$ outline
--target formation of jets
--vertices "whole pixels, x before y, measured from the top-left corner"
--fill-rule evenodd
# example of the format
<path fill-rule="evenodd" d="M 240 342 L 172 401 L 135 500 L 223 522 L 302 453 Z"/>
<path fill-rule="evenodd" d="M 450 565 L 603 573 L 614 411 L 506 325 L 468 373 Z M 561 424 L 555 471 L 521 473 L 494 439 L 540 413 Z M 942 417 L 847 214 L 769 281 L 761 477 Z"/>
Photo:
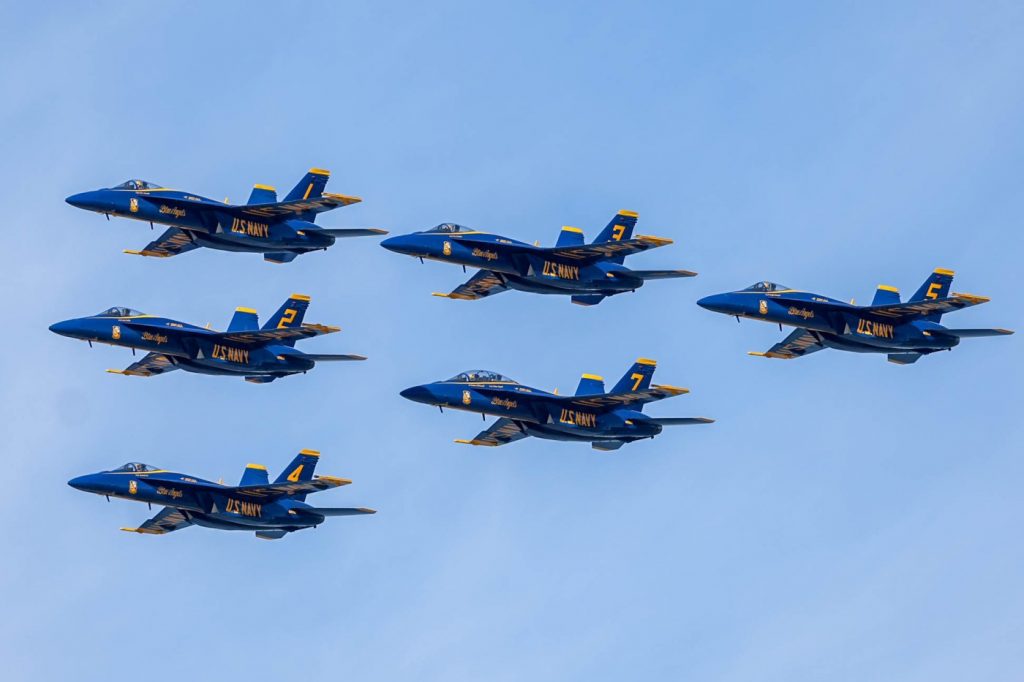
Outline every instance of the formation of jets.
<path fill-rule="evenodd" d="M 474 268 L 473 276 L 450 292 L 433 294 L 447 299 L 478 300 L 506 291 L 568 296 L 575 305 L 594 306 L 611 296 L 635 291 L 651 280 L 695 277 L 696 272 L 680 269 L 632 269 L 625 266 L 625 257 L 671 244 L 671 239 L 633 234 L 639 215 L 624 209 L 588 244 L 581 229 L 563 226 L 555 246 L 545 247 L 450 223 L 384 240 L 380 245 L 394 253 Z M 388 234 L 379 228 L 324 228 L 314 223 L 318 214 L 361 201 L 355 197 L 324 192 L 330 172 L 314 168 L 279 202 L 274 187 L 255 184 L 246 204 L 234 205 L 138 180 L 67 197 L 68 204 L 91 211 L 168 226 L 161 236 L 133 255 L 167 258 L 199 248 L 262 254 L 269 263 L 289 263 L 301 254 L 329 248 L 339 238 Z M 827 348 L 863 353 L 882 353 L 894 364 L 910 365 L 925 355 L 954 348 L 962 339 L 1013 334 L 1002 328 L 952 328 L 941 324 L 942 315 L 989 301 L 986 297 L 950 292 L 954 272 L 937 268 L 906 303 L 894 287 L 880 285 L 870 306 L 861 306 L 763 280 L 745 289 L 700 298 L 698 305 L 714 312 L 794 327 L 787 338 L 757 356 L 790 360 Z M 476 370 L 402 390 L 401 396 L 416 402 L 497 417 L 496 421 L 472 438 L 454 442 L 494 448 L 530 437 L 586 443 L 600 451 L 614 451 L 628 443 L 658 436 L 666 426 L 713 423 L 707 417 L 662 417 L 645 414 L 644 405 L 690 392 L 685 388 L 651 383 L 656 362 L 641 357 L 608 392 L 602 377 L 584 373 L 574 395 L 565 396 L 520 384 L 497 372 Z M 114 306 L 98 314 L 54 323 L 50 331 L 75 339 L 145 351 L 144 357 L 113 374 L 148 377 L 180 369 L 194 373 L 239 377 L 259 385 L 313 369 L 318 362 L 365 360 L 361 355 L 308 353 L 294 348 L 297 341 L 339 331 L 337 327 L 303 322 L 311 297 L 294 293 L 262 327 L 253 309 L 238 307 L 225 332 Z M 228 486 L 134 462 L 118 468 L 75 478 L 68 484 L 85 492 L 161 505 L 162 510 L 139 527 L 122 530 L 160 535 L 193 525 L 224 530 L 247 530 L 267 540 L 322 523 L 328 517 L 375 513 L 371 509 L 313 507 L 304 501 L 308 494 L 351 483 L 347 480 L 313 474 L 320 453 L 304 449 L 272 484 L 265 466 L 249 464 L 238 486 Z"/>

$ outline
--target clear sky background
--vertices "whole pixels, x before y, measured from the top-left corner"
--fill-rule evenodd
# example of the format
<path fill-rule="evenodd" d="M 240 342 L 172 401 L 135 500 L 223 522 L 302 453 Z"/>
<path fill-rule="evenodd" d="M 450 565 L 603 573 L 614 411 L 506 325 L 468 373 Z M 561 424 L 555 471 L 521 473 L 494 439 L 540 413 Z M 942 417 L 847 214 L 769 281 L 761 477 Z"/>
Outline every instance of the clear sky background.
<path fill-rule="evenodd" d="M 771 325 L 736 321 L 697 308 L 697 298 L 765 279 L 867 303 L 880 282 L 911 293 L 936 266 L 957 270 L 954 290 L 992 296 L 992 303 L 945 318 L 958 327 L 1020 327 L 1024 141 L 1024 10 L 1019 3 L 530 3 L 300 3 L 197 3 L 6 3 L 0 11 L 0 65 L 6 331 L 0 356 L 3 468 L 0 651 L 4 679 L 609 680 L 1014 680 L 1024 672 L 1022 336 L 977 340 L 902 368 L 875 357 L 828 351 L 791 363 L 747 357 L 785 336 Z M 475 303 L 432 298 L 465 280 L 459 268 L 397 256 L 362 238 L 278 267 L 253 256 L 205 250 L 163 261 L 122 255 L 153 238 L 147 225 L 73 210 L 63 197 L 136 177 L 242 203 L 256 181 L 287 191 L 311 165 L 333 170 L 328 190 L 362 196 L 365 202 L 321 217 L 324 226 L 379 226 L 401 234 L 448 220 L 550 245 L 562 225 L 580 226 L 591 239 L 619 208 L 639 211 L 639 232 L 673 238 L 675 245 L 632 258 L 634 267 L 696 269 L 697 279 L 658 282 L 586 310 L 560 298 L 511 293 Z M 494 369 L 536 387 L 572 391 L 583 371 L 614 380 L 640 355 L 659 359 L 656 381 L 691 387 L 692 394 L 648 407 L 656 416 L 710 416 L 714 426 L 676 428 L 608 455 L 580 445 L 532 439 L 494 450 L 454 445 L 482 428 L 480 418 L 403 401 L 400 389 L 474 368 Z M 365 352 L 368 362 L 330 365 L 265 386 L 180 372 L 145 380 L 104 374 L 133 360 L 128 350 L 88 346 L 48 333 L 49 323 L 119 305 L 223 328 L 239 304 L 269 315 L 293 291 L 313 296 L 307 321 L 342 325 L 343 333 L 307 342 L 310 352 Z M 194 528 L 160 538 L 117 532 L 149 517 L 146 506 L 85 495 L 66 486 L 68 478 L 136 460 L 234 483 L 247 462 L 266 463 L 274 475 L 301 447 L 323 450 L 319 473 L 351 477 L 354 485 L 317 495 L 319 505 L 376 507 L 376 517 L 340 519 L 276 542 Z"/>

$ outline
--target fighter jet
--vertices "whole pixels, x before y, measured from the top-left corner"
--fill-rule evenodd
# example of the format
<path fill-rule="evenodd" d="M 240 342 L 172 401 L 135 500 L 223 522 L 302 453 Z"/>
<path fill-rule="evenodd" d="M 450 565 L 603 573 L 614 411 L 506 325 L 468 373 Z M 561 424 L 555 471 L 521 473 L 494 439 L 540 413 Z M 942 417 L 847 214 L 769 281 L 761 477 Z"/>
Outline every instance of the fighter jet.
<path fill-rule="evenodd" d="M 688 393 L 689 389 L 651 383 L 656 364 L 654 360 L 640 358 L 615 385 L 611 392 L 605 392 L 603 377 L 583 373 L 575 396 L 564 396 L 525 386 L 497 373 L 484 370 L 464 372 L 447 380 L 408 388 L 400 393 L 407 399 L 431 405 L 480 413 L 485 419 L 487 415 L 499 415 L 498 420 L 471 440 L 456 440 L 457 443 L 481 446 L 499 446 L 531 436 L 552 440 L 590 442 L 594 449 L 605 451 L 617 450 L 624 444 L 660 434 L 664 426 L 713 423 L 713 419 L 703 418 L 651 417 L 643 413 L 643 406 L 648 403 Z"/>
<path fill-rule="evenodd" d="M 247 464 L 238 486 L 229 486 L 135 462 L 111 470 L 77 477 L 68 482 L 73 488 L 107 497 L 116 497 L 164 507 L 157 514 L 136 528 L 120 528 L 124 531 L 146 534 L 164 534 L 194 525 L 221 530 L 250 531 L 262 539 L 280 539 L 289 532 L 316 527 L 328 517 L 373 514 L 375 510 L 364 508 L 331 508 L 315 507 L 305 502 L 307 494 L 350 484 L 350 480 L 328 476 L 313 476 L 320 452 L 303 449 L 271 484 L 267 468 L 259 464 Z"/>
<path fill-rule="evenodd" d="M 331 247 L 338 238 L 388 234 L 385 230 L 373 228 L 321 228 L 314 223 L 317 214 L 359 202 L 359 198 L 323 192 L 330 171 L 313 168 L 280 203 L 274 187 L 260 184 L 255 185 L 246 205 L 233 205 L 186 192 L 166 188 L 161 185 L 141 180 L 130 180 L 114 187 L 76 194 L 65 199 L 72 206 L 112 216 L 125 217 L 170 226 L 161 236 L 141 250 L 125 250 L 127 254 L 166 258 L 204 247 L 227 251 L 262 253 L 266 262 L 289 263 L 298 255 Z"/>
<path fill-rule="evenodd" d="M 751 352 L 750 355 L 781 359 L 794 359 L 827 348 L 864 353 L 886 353 L 889 361 L 901 365 L 912 364 L 925 355 L 954 348 L 964 338 L 1008 335 L 1014 332 L 1004 329 L 956 329 L 943 326 L 940 321 L 943 314 L 988 302 L 988 298 L 971 294 L 949 293 L 954 274 L 951 270 L 937 269 L 907 302 L 901 302 L 898 289 L 883 284 L 878 287 L 871 306 L 860 306 L 766 281 L 757 283 L 740 291 L 709 296 L 698 301 L 698 305 L 715 312 L 766 321 L 797 328 L 788 337 L 765 352 Z"/>
<path fill-rule="evenodd" d="M 590 245 L 585 245 L 583 231 L 575 227 L 563 227 L 555 247 L 546 248 L 521 242 L 494 234 L 475 230 L 452 223 L 444 223 L 428 230 L 390 238 L 380 243 L 384 248 L 420 259 L 439 260 L 480 269 L 469 280 L 450 293 L 434 293 L 435 296 L 463 300 L 475 300 L 513 289 L 532 293 L 568 295 L 573 303 L 584 306 L 596 305 L 609 296 L 638 289 L 648 280 L 693 277 L 696 273 L 685 270 L 632 270 L 624 266 L 624 259 L 628 255 L 671 244 L 673 240 L 642 235 L 632 239 L 632 233 L 637 221 L 637 212 L 620 211 Z"/>
<path fill-rule="evenodd" d="M 58 322 L 48 328 L 55 333 L 76 339 L 128 347 L 148 351 L 147 355 L 123 370 L 109 369 L 110 373 L 148 377 L 179 369 L 197 373 L 243 377 L 251 383 L 269 383 L 278 378 L 310 370 L 319 362 L 365 360 L 365 356 L 346 354 L 310 354 L 297 350 L 294 346 L 297 340 L 341 331 L 339 327 L 302 323 L 310 301 L 309 295 L 293 294 L 261 329 L 255 309 L 237 307 L 226 332 L 220 332 L 167 318 L 149 315 L 124 307 L 112 307 L 96 315 Z"/>

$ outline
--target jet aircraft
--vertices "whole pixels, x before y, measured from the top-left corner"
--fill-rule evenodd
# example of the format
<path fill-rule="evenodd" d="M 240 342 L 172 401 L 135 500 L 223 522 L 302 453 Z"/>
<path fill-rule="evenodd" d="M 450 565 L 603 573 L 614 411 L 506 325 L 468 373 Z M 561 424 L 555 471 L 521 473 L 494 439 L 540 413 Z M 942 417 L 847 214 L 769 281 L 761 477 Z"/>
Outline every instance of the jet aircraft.
<path fill-rule="evenodd" d="M 451 223 L 444 223 L 428 230 L 389 238 L 380 243 L 386 249 L 418 258 L 454 263 L 479 269 L 469 280 L 448 294 L 438 293 L 433 295 L 460 300 L 475 300 L 513 289 L 532 293 L 570 295 L 573 303 L 585 306 L 596 305 L 609 296 L 638 289 L 648 280 L 696 276 L 694 272 L 683 270 L 632 270 L 624 266 L 625 256 L 670 244 L 670 239 L 632 234 L 638 215 L 631 211 L 620 211 L 590 245 L 585 244 L 582 229 L 564 226 L 554 247 L 541 247 Z"/>
<path fill-rule="evenodd" d="M 135 462 L 129 463 L 115 469 L 77 477 L 68 482 L 73 488 L 107 497 L 116 497 L 164 507 L 157 514 L 136 528 L 120 528 L 124 531 L 146 534 L 165 534 L 194 525 L 221 530 L 252 531 L 260 539 L 279 539 L 288 533 L 307 528 L 315 528 L 328 517 L 373 514 L 375 510 L 364 508 L 331 508 L 315 507 L 305 502 L 307 494 L 350 484 L 350 480 L 328 476 L 313 476 L 320 452 L 303 449 L 271 484 L 267 468 L 259 464 L 247 464 L 238 486 L 229 486 Z"/>
<path fill-rule="evenodd" d="M 365 356 L 346 354 L 309 354 L 294 348 L 296 340 L 337 332 L 341 328 L 317 324 L 302 324 L 310 299 L 307 295 L 293 294 L 261 329 L 255 309 L 237 307 L 226 332 L 220 332 L 167 318 L 149 315 L 124 307 L 113 307 L 96 315 L 59 322 L 48 328 L 53 332 L 76 339 L 128 347 L 148 351 L 146 356 L 123 370 L 106 370 L 111 373 L 148 377 L 179 369 L 197 373 L 243 377 L 251 383 L 269 383 L 278 378 L 310 370 L 320 361 L 366 360 Z"/>
<path fill-rule="evenodd" d="M 788 337 L 765 352 L 751 352 L 750 355 L 782 359 L 794 359 L 827 348 L 856 352 L 887 354 L 889 362 L 902 365 L 914 363 L 924 355 L 952 349 L 964 338 L 999 336 L 1014 333 L 1005 329 L 958 329 L 946 327 L 939 323 L 943 314 L 988 302 L 988 298 L 971 294 L 949 293 L 955 272 L 937 268 L 907 302 L 901 302 L 898 289 L 883 284 L 878 287 L 871 305 L 861 306 L 765 281 L 739 291 L 709 296 L 698 301 L 698 305 L 714 312 L 766 321 L 797 328 Z"/>
<path fill-rule="evenodd" d="M 712 419 L 702 418 L 652 417 L 643 413 L 643 406 L 648 403 L 687 393 L 689 389 L 651 383 L 656 364 L 653 360 L 640 358 L 609 392 L 605 391 L 603 377 L 583 373 L 575 396 L 564 396 L 525 386 L 497 373 L 484 370 L 464 372 L 450 379 L 409 388 L 401 392 L 402 397 L 426 404 L 480 413 L 484 417 L 497 414 L 498 420 L 471 440 L 455 440 L 456 443 L 484 446 L 499 446 L 531 436 L 553 440 L 590 442 L 594 449 L 605 451 L 617 450 L 624 444 L 660 434 L 664 426 L 712 423 Z"/>
<path fill-rule="evenodd" d="M 235 252 L 262 253 L 266 262 L 289 263 L 298 255 L 331 247 L 338 238 L 388 234 L 385 230 L 373 228 L 322 228 L 315 224 L 317 214 L 359 202 L 359 198 L 323 192 L 330 171 L 315 168 L 310 170 L 282 201 L 278 201 L 275 187 L 259 184 L 255 185 L 246 205 L 233 205 L 141 180 L 130 180 L 114 187 L 85 192 L 68 197 L 66 201 L 73 206 L 111 216 L 124 217 L 170 226 L 161 236 L 140 251 L 126 250 L 128 254 L 164 258 L 178 255 L 202 247 Z"/>

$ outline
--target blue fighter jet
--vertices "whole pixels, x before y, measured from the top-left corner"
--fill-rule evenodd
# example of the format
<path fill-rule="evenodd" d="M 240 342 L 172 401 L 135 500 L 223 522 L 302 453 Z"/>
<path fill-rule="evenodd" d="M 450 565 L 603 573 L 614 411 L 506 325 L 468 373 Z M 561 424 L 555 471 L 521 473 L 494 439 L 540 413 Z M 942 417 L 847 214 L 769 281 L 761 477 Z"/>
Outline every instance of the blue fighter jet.
<path fill-rule="evenodd" d="M 246 205 L 233 205 L 141 180 L 130 180 L 114 187 L 76 194 L 65 199 L 71 205 L 110 216 L 125 217 L 170 226 L 161 236 L 140 251 L 126 250 L 128 254 L 164 258 L 178 255 L 202 247 L 235 252 L 262 253 L 266 262 L 289 263 L 298 255 L 331 247 L 338 238 L 388 234 L 383 230 L 374 228 L 324 229 L 314 223 L 317 214 L 359 202 L 359 198 L 323 192 L 330 171 L 312 168 L 280 203 L 274 187 L 256 184 Z"/>
<path fill-rule="evenodd" d="M 713 423 L 713 419 L 703 418 L 650 417 L 642 412 L 644 404 L 687 393 L 689 389 L 651 383 L 656 364 L 653 360 L 641 358 L 635 363 L 609 392 L 605 391 L 603 377 L 584 373 L 574 396 L 564 396 L 525 386 L 494 372 L 483 370 L 464 372 L 448 380 L 412 387 L 400 392 L 404 398 L 442 408 L 447 407 L 500 417 L 495 423 L 471 440 L 455 440 L 456 443 L 484 446 L 499 446 L 531 436 L 552 440 L 590 442 L 594 449 L 605 451 L 617 450 L 624 444 L 660 434 L 664 426 Z"/>
<path fill-rule="evenodd" d="M 438 293 L 433 295 L 460 300 L 475 300 L 513 289 L 532 293 L 569 295 L 573 303 L 585 306 L 596 305 L 609 296 L 638 289 L 648 280 L 693 277 L 696 273 L 685 270 L 631 270 L 623 265 L 625 256 L 670 244 L 673 240 L 641 235 L 633 238 L 632 233 L 637 221 L 637 212 L 620 211 L 590 245 L 585 244 L 582 230 L 574 227 L 563 227 L 555 246 L 545 248 L 451 223 L 442 224 L 428 230 L 390 238 L 380 243 L 384 248 L 420 259 L 439 260 L 480 269 L 469 280 L 448 294 Z"/>
<path fill-rule="evenodd" d="M 940 321 L 943 314 L 988 302 L 988 297 L 950 292 L 954 271 L 937 268 L 907 302 L 901 302 L 899 291 L 892 286 L 880 285 L 870 306 L 861 306 L 765 281 L 739 291 L 709 296 L 698 301 L 699 305 L 714 312 L 766 321 L 797 328 L 788 337 L 765 352 L 750 352 L 751 355 L 781 359 L 794 359 L 827 348 L 856 352 L 887 354 L 889 362 L 902 365 L 914 363 L 924 355 L 954 348 L 965 338 L 1009 335 L 1014 332 L 1004 329 L 956 329 L 943 326 Z"/>
<path fill-rule="evenodd" d="M 373 514 L 375 510 L 364 508 L 331 508 L 315 507 L 305 502 L 307 494 L 350 484 L 350 480 L 327 476 L 313 476 L 320 452 L 303 449 L 271 484 L 267 468 L 258 464 L 247 464 L 238 486 L 229 486 L 135 462 L 126 464 L 116 469 L 77 477 L 69 481 L 69 485 L 81 491 L 113 497 L 159 505 L 164 508 L 137 528 L 120 528 L 125 531 L 146 534 L 164 534 L 194 525 L 221 530 L 250 531 L 262 539 L 280 539 L 289 532 L 316 527 L 328 517 Z"/>
<path fill-rule="evenodd" d="M 238 307 L 226 331 L 220 332 L 162 317 L 147 315 L 126 307 L 114 307 L 92 316 L 58 322 L 48 328 L 53 332 L 76 339 L 127 347 L 148 351 L 146 356 L 123 370 L 106 370 L 111 373 L 147 377 L 162 374 L 179 368 L 190 372 L 241 377 L 252 383 L 269 383 L 278 378 L 310 370 L 319 362 L 365 360 L 365 356 L 346 354 L 309 354 L 294 348 L 296 340 L 337 332 L 341 328 L 317 324 L 302 324 L 310 299 L 307 295 L 293 294 L 261 329 L 255 309 Z"/>

